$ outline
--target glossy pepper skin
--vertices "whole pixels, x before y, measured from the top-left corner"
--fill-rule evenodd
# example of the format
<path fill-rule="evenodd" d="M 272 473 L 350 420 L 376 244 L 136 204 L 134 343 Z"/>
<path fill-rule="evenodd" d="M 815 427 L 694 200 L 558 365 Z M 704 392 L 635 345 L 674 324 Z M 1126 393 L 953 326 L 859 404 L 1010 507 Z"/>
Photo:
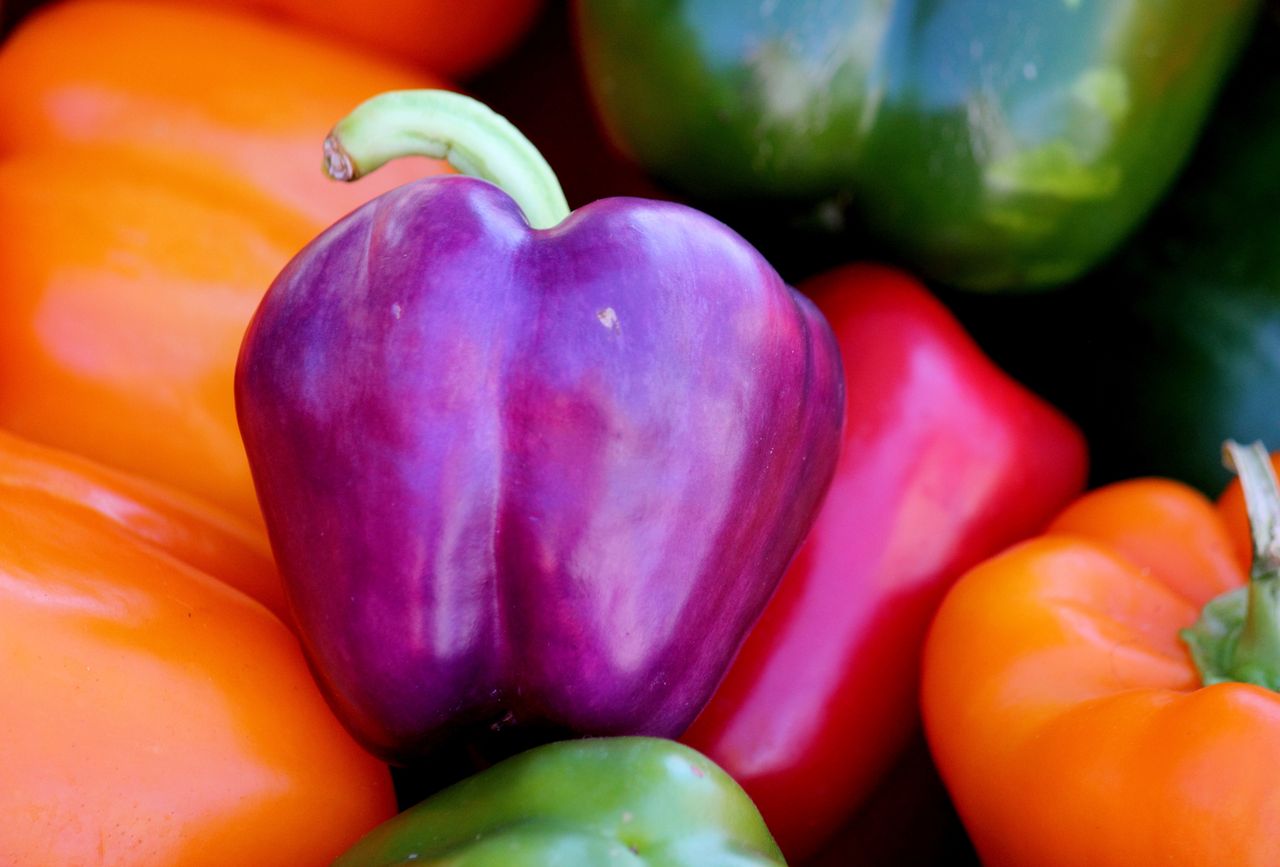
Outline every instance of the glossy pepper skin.
<path fill-rule="evenodd" d="M 993 365 L 941 304 L 907 274 L 885 266 L 857 265 L 833 271 L 800 285 L 830 323 L 842 353 L 847 395 L 842 449 L 835 477 L 809 536 L 711 702 L 683 739 L 725 767 L 752 795 L 789 860 L 804 860 L 868 799 L 916 731 L 919 654 L 928 624 L 947 587 L 968 567 L 1039 529 L 1083 487 L 1085 443 L 1072 424 Z"/>
<path fill-rule="evenodd" d="M 1113 250 L 1141 220 L 1167 187 L 1190 150 L 1213 97 L 1259 7 L 1253 0 L 1158 3 L 1040 0 L 1012 5 L 981 0 L 760 3 L 746 6 L 716 0 L 575 0 L 582 57 L 603 120 L 620 146 L 662 180 L 703 200 L 823 203 L 829 219 L 848 207 L 851 222 L 872 229 L 894 254 L 937 281 L 990 291 L 1050 285 L 1078 276 Z"/>
<path fill-rule="evenodd" d="M 390 773 L 351 739 L 323 701 L 291 631 L 257 599 L 274 606 L 280 598 L 277 576 L 260 534 L 190 496 L 0 432 L 0 780 L 0 863 L 8 865 L 78 865 L 206 867 L 234 864 L 322 867 L 395 810 Z"/>
<path fill-rule="evenodd" d="M 393 166 L 364 193 L 328 182 L 316 168 L 315 142 L 352 103 L 384 88 L 433 86 L 439 80 L 297 32 L 231 13 L 120 0 L 74 0 L 35 11 L 0 49 L 0 286 L 0 424 L 24 436 L 190 491 L 254 521 L 261 521 L 234 414 L 233 370 L 244 328 L 275 273 L 317 232 L 377 192 L 442 167 L 439 163 Z"/>
<path fill-rule="evenodd" d="M 356 45 L 372 54 L 391 57 L 414 64 L 430 72 L 452 78 L 469 76 L 496 60 L 513 47 L 525 33 L 543 5 L 542 0 L 470 0 L 461 6 L 450 0 L 380 0 L 359 4 L 297 0 L 214 0 L 220 4 L 286 18 L 300 29 L 313 29 L 330 37 Z"/>
<path fill-rule="evenodd" d="M 1085 280 L 1042 298 L 1014 299 L 1020 303 L 1002 307 L 976 299 L 960 312 L 997 358 L 1078 421 L 1094 445 L 1096 481 L 1108 482 L 1136 473 L 1164 475 L 1187 482 L 1209 494 L 1220 490 L 1230 477 L 1218 457 L 1218 445 L 1229 437 L 1280 442 L 1280 422 L 1274 410 L 1280 398 L 1280 223 L 1275 203 L 1280 200 L 1280 174 L 1273 169 L 1280 144 L 1280 31 L 1272 15 L 1261 20 L 1255 42 L 1228 88 L 1185 175 L 1140 234 L 1112 261 Z"/>
<path fill-rule="evenodd" d="M 404 864 L 431 865 L 465 864 L 469 867 L 540 867 L 544 865 L 626 864 L 659 867 L 762 867 L 785 863 L 755 807 L 732 779 L 707 758 L 672 741 L 653 738 L 625 737 L 588 739 L 544 745 L 507 760 L 428 799 L 375 829 L 335 862 L 334 867 L 391 867 Z"/>
<path fill-rule="evenodd" d="M 98 464 L 80 456 L 33 443 L 0 430 L 0 480 L 11 488 L 10 494 L 46 498 L 85 515 L 95 513 L 140 544 L 152 546 L 205 573 L 216 576 L 283 619 L 287 619 L 287 607 L 280 578 L 271 557 L 268 543 L 258 526 L 187 493 Z"/>
<path fill-rule="evenodd" d="M 492 733 L 540 738 L 562 733 L 678 735 L 704 705 L 807 530 L 832 474 L 841 428 L 842 383 L 838 351 L 823 317 L 730 228 L 685 206 L 637 199 L 600 199 L 546 229 L 533 230 L 510 195 L 478 178 L 422 180 L 385 194 L 336 224 L 295 257 L 272 285 L 245 336 L 235 383 L 240 424 L 269 531 L 308 654 L 336 710 L 363 742 L 380 755 L 402 760 Z"/>
<path fill-rule="evenodd" d="M 1178 631 L 1193 624 L 1203 603 L 1245 582 L 1249 570 L 1236 553 L 1248 540 L 1233 539 L 1218 507 L 1182 483 L 1156 479 L 1124 481 L 1085 495 L 1057 518 L 1045 535 L 1015 547 L 973 569 L 954 586 L 932 627 L 925 653 L 922 701 L 930 747 L 985 865 L 1005 865 L 1268 865 L 1280 860 L 1280 841 L 1270 832 L 1280 820 L 1273 770 L 1280 765 L 1280 695 L 1253 685 L 1225 682 L 1204 688 Z"/>

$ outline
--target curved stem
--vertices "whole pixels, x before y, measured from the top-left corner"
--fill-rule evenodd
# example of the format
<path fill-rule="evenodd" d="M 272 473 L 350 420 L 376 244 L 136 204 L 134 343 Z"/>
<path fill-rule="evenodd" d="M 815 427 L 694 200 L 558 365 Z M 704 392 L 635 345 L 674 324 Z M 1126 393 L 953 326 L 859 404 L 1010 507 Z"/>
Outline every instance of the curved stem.
<path fill-rule="evenodd" d="M 1230 441 L 1224 446 L 1225 462 L 1239 474 L 1245 499 L 1254 553 L 1249 585 L 1214 598 L 1205 608 L 1196 624 L 1183 632 L 1183 639 L 1188 645 L 1205 684 L 1229 681 L 1253 683 L 1273 690 L 1280 689 L 1280 491 L 1268 452 L 1259 441 L 1247 447 Z"/>
<path fill-rule="evenodd" d="M 555 174 L 540 153 L 509 121 L 470 97 L 444 90 L 410 90 L 386 92 L 367 100 L 336 124 L 324 144 L 326 174 L 337 180 L 353 181 L 397 157 L 417 155 L 446 160 L 461 173 L 493 182 L 514 198 L 533 228 L 550 228 L 568 216 L 570 210 Z"/>
<path fill-rule="evenodd" d="M 1254 550 L 1245 620 L 1235 648 L 1234 672 L 1239 676 L 1256 683 L 1260 675 L 1273 689 L 1280 678 L 1280 537 L 1280 492 L 1268 452 L 1259 442 L 1246 449 L 1233 441 L 1226 444 L 1227 463 L 1240 475 Z"/>
<path fill-rule="evenodd" d="M 1267 451 L 1259 441 L 1247 447 L 1229 440 L 1224 446 L 1224 463 L 1240 477 L 1250 529 L 1253 552 L 1252 574 L 1256 577 L 1260 571 L 1274 572 L 1280 568 L 1280 489 Z"/>

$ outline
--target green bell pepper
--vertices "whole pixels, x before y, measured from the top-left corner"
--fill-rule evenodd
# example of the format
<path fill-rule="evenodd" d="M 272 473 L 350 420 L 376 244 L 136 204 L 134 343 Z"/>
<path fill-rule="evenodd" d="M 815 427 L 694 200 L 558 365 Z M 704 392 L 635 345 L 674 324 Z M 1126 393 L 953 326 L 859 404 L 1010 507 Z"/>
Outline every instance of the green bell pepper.
<path fill-rule="evenodd" d="M 597 107 L 614 141 L 661 180 L 713 207 L 726 201 L 808 202 L 831 221 L 845 214 L 927 275 L 950 285 L 991 290 L 1050 285 L 1077 277 L 1113 250 L 1157 202 L 1190 151 L 1222 79 L 1256 16 L 1257 0 L 1025 0 L 1016 4 L 979 0 L 760 0 L 575 0 L 581 55 Z"/>
<path fill-rule="evenodd" d="M 1231 478 L 1219 459 L 1223 440 L 1261 441 L 1280 448 L 1280 28 L 1270 16 L 1261 22 L 1256 40 L 1229 86 L 1185 175 L 1145 227 L 1116 258 L 1081 282 L 1047 295 L 1000 299 L 958 295 L 950 299 L 970 329 L 1002 366 L 1079 421 L 1088 438 L 1096 483 L 1145 474 L 1175 477 L 1215 496 Z"/>
<path fill-rule="evenodd" d="M 563 741 L 535 748 L 500 763 L 433 796 L 373 830 L 334 863 L 334 867 L 590 867 L 597 865 L 652 865 L 656 867 L 765 867 L 786 864 L 756 809 L 740 787 L 723 771 L 698 752 L 670 740 L 631 737 Z"/>

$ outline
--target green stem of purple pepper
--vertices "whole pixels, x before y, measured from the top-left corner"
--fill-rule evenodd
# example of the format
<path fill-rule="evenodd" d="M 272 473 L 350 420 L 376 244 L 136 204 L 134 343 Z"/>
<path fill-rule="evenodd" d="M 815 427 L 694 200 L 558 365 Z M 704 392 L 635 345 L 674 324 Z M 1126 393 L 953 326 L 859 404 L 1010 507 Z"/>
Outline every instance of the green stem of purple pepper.
<path fill-rule="evenodd" d="M 390 190 L 328 228 L 281 270 L 247 329 L 235 379 L 237 413 L 264 513 L 306 651 L 334 710 L 362 744 L 393 762 L 428 761 L 483 741 L 490 756 L 564 734 L 677 736 L 706 702 L 806 531 L 834 468 L 844 404 L 838 350 L 823 317 L 730 228 L 681 204 L 630 198 L 602 199 L 569 214 L 553 175 L 533 148 L 494 114 L 452 94 L 404 94 L 374 99 L 338 125 L 327 152 L 330 173 L 351 178 L 402 154 L 445 156 L 477 177 L 428 178 Z"/>
<path fill-rule="evenodd" d="M 373 171 L 392 159 L 408 156 L 422 156 L 445 160 L 461 173 L 495 183 L 517 202 L 532 228 L 543 229 L 554 227 L 571 213 L 555 172 L 530 141 L 506 119 L 471 97 L 445 90 L 407 90 L 384 93 L 367 100 L 336 124 L 324 144 L 324 170 L 333 180 L 352 181 Z"/>

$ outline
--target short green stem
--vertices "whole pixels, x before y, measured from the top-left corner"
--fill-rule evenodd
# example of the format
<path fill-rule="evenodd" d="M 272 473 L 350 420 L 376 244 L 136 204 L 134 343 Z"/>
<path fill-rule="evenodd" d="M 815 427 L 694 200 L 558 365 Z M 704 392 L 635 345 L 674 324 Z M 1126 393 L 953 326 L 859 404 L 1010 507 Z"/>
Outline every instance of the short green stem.
<path fill-rule="evenodd" d="M 569 215 L 569 208 L 556 176 L 541 154 L 511 123 L 475 99 L 442 89 L 385 92 L 362 103 L 334 127 L 325 142 L 325 172 L 334 179 L 350 181 L 369 173 L 391 160 L 402 156 L 423 156 L 446 160 L 460 172 L 492 182 L 513 197 L 533 228 L 552 228 Z"/>
<path fill-rule="evenodd" d="M 1225 447 L 1226 463 L 1239 474 L 1245 498 L 1253 547 L 1251 579 L 1247 586 L 1224 594 L 1209 602 L 1196 624 L 1182 632 L 1182 638 L 1189 648 L 1205 685 L 1229 681 L 1251 683 L 1280 692 L 1280 492 L 1268 453 L 1260 442 L 1247 447 L 1229 441 Z"/>

